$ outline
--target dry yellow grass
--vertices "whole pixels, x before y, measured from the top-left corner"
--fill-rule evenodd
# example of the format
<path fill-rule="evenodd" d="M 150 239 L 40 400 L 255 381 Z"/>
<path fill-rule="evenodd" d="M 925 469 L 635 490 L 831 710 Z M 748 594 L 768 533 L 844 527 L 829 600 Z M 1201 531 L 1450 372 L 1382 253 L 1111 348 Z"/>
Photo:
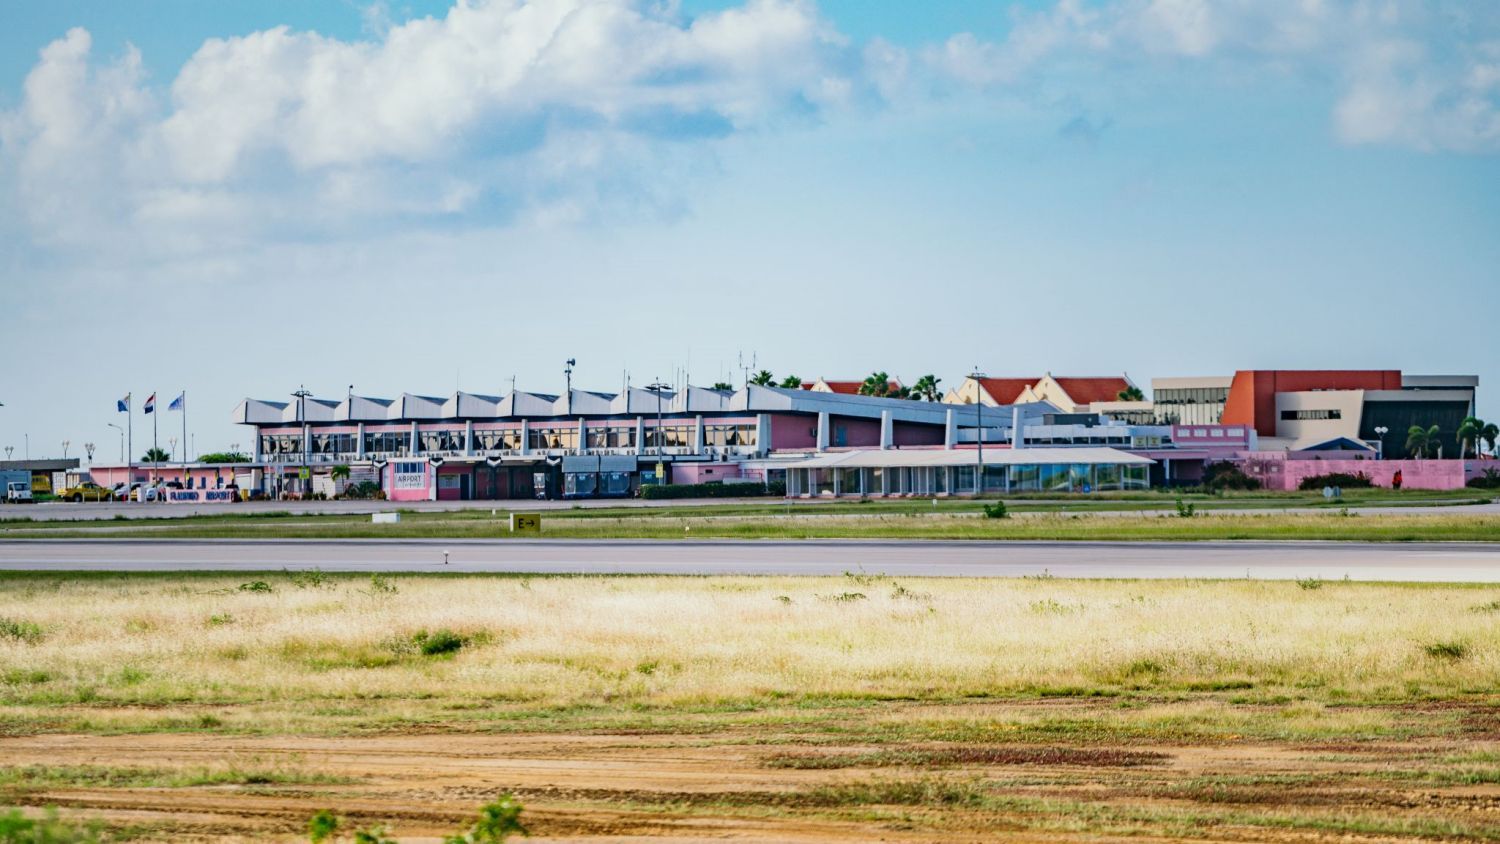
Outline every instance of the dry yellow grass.
<path fill-rule="evenodd" d="M 403 701 L 484 702 L 550 706 L 645 704 L 675 706 L 814 696 L 936 699 L 1021 694 L 1043 690 L 1303 690 L 1327 700 L 1492 691 L 1500 670 L 1500 614 L 1490 604 L 1500 593 L 1469 587 L 1273 582 L 1121 582 L 862 578 L 610 578 L 392 577 L 395 593 L 373 588 L 369 578 L 328 576 L 326 584 L 297 586 L 285 575 L 195 577 L 20 577 L 0 580 L 0 643 L 3 701 L 10 713 L 66 703 L 221 703 L 281 705 L 310 700 L 384 701 L 385 712 L 399 714 Z M 420 632 L 444 629 L 468 640 L 455 654 L 424 656 L 412 641 Z M 273 592 L 242 591 L 249 580 L 266 580 Z"/>

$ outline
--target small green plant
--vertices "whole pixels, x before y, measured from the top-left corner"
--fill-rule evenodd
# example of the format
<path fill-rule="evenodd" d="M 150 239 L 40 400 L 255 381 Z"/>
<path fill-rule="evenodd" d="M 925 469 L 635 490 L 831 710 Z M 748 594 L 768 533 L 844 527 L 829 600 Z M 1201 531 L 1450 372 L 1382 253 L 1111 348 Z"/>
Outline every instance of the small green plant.
<path fill-rule="evenodd" d="M 329 587 L 333 585 L 331 577 L 317 568 L 307 570 L 297 571 L 287 571 L 291 584 L 300 589 L 311 589 Z"/>
<path fill-rule="evenodd" d="M 259 580 L 249 582 L 240 584 L 237 588 L 240 592 L 263 593 L 269 593 L 274 592 L 274 588 L 267 582 Z"/>
<path fill-rule="evenodd" d="M 1007 507 L 1003 501 L 996 501 L 992 503 L 983 505 L 983 511 L 986 518 L 993 519 L 1004 519 L 1009 517 Z"/>
<path fill-rule="evenodd" d="M 794 602 L 791 597 L 786 595 L 779 595 L 775 597 L 776 601 L 785 605 L 789 605 Z"/>
<path fill-rule="evenodd" d="M 499 799 L 482 807 L 479 818 L 466 833 L 455 835 L 444 839 L 444 844 L 501 844 L 512 835 L 517 834 L 526 836 L 530 833 L 519 820 L 524 808 L 511 794 L 503 794 Z"/>
<path fill-rule="evenodd" d="M 429 632 L 425 630 L 420 631 L 412 637 L 412 643 L 423 656 L 437 656 L 455 653 L 464 647 L 468 642 L 466 638 L 445 628 Z"/>
<path fill-rule="evenodd" d="M 313 844 L 321 844 L 334 838 L 340 827 L 340 820 L 332 810 L 325 809 L 317 812 L 309 820 L 307 826 L 309 841 Z"/>
<path fill-rule="evenodd" d="M 1187 502 L 1180 498 L 1175 501 L 1176 512 L 1177 516 L 1183 518 L 1193 518 L 1196 514 L 1196 508 L 1193 503 Z"/>
<path fill-rule="evenodd" d="M 398 844 L 396 839 L 388 837 L 383 826 L 378 825 L 356 831 L 354 837 L 355 844 Z"/>
<path fill-rule="evenodd" d="M 60 820 L 56 809 L 49 807 L 42 818 L 28 818 L 17 808 L 0 816 L 0 844 L 94 844 L 103 840 L 101 825 L 95 822 L 82 826 Z"/>
<path fill-rule="evenodd" d="M 1478 613 L 1495 613 L 1500 612 L 1500 600 L 1494 600 L 1489 602 L 1471 607 L 1472 611 Z"/>
<path fill-rule="evenodd" d="M 371 575 L 370 586 L 366 593 L 373 596 L 386 595 L 394 595 L 399 591 L 392 578 L 379 573 L 376 573 Z"/>
<path fill-rule="evenodd" d="M 1298 587 L 1303 590 L 1316 590 L 1322 588 L 1324 582 L 1319 578 L 1314 577 L 1312 578 L 1302 578 L 1296 580 Z"/>
<path fill-rule="evenodd" d="M 219 627 L 232 624 L 235 620 L 232 614 L 225 612 L 210 615 L 207 620 L 207 627 Z"/>
<path fill-rule="evenodd" d="M 1454 661 L 1466 658 L 1470 652 L 1470 648 L 1466 643 L 1458 641 L 1449 641 L 1431 643 L 1423 646 L 1423 652 L 1430 658 Z"/>
<path fill-rule="evenodd" d="M 30 644 L 35 644 L 41 641 L 44 636 L 44 632 L 41 626 L 34 622 L 6 617 L 0 617 L 0 639 L 8 639 Z"/>
<path fill-rule="evenodd" d="M 868 599 L 864 593 L 856 592 L 844 592 L 833 596 L 829 599 L 835 602 L 848 603 Z"/>

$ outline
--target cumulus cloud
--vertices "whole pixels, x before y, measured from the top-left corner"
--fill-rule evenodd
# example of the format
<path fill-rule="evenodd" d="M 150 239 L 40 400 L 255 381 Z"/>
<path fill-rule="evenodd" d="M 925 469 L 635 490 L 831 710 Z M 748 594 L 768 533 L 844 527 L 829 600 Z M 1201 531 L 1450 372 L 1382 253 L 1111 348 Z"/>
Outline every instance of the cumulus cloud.
<path fill-rule="evenodd" d="M 618 0 L 492 0 L 457 3 L 445 16 L 390 24 L 382 8 L 371 14 L 371 41 L 343 41 L 283 27 L 204 43 L 162 93 L 148 86 L 134 49 L 114 62 L 95 63 L 88 32 L 77 29 L 45 48 L 26 82 L 21 107 L 0 118 L 1 162 L 39 239 L 61 243 L 91 242 L 103 216 L 189 237 L 214 234 L 203 246 L 223 247 L 228 239 L 387 217 L 405 218 L 479 211 L 510 213 L 585 204 L 575 188 L 599 198 L 634 165 L 671 171 L 672 140 L 715 137 L 808 118 L 848 101 L 854 84 L 837 69 L 842 40 L 804 0 L 759 0 L 687 21 L 668 6 Z"/>
<path fill-rule="evenodd" d="M 1006 37 L 989 41 L 964 32 L 926 47 L 905 48 L 878 38 L 852 45 L 808 0 L 749 0 L 715 13 L 685 18 L 675 3 L 640 0 L 462 0 L 441 17 L 394 22 L 383 2 L 369 6 L 365 40 L 341 40 L 283 27 L 205 42 L 171 80 L 149 81 L 133 48 L 114 58 L 95 57 L 88 32 L 75 29 L 43 49 L 15 109 L 0 116 L 0 221 L 21 220 L 32 244 L 114 254 L 213 256 L 269 240 L 379 233 L 382 227 L 429 220 L 572 222 L 613 210 L 626 215 L 680 213 L 690 180 L 714 169 L 713 142 L 737 134 L 806 124 L 868 106 L 895 108 L 951 93 L 1023 91 L 1079 68 L 1096 79 L 1137 65 L 1235 63 L 1254 72 L 1291 68 L 1335 83 L 1329 102 L 1333 137 L 1350 144 L 1395 144 L 1430 150 L 1500 152 L 1500 14 L 1487 5 L 1397 0 L 1061 0 L 1042 7 L 1015 5 Z M 1074 120 L 1060 135 L 1096 143 L 1105 124 Z"/>

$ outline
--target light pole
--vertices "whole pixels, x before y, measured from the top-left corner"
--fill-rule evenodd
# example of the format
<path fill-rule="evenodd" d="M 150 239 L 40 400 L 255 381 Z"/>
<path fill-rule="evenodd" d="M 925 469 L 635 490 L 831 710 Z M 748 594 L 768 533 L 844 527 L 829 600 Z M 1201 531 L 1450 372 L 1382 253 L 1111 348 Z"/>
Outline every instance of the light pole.
<path fill-rule="evenodd" d="M 175 447 L 177 443 L 177 437 L 171 436 L 169 439 L 169 462 L 171 462 L 171 458 L 175 456 Z"/>
<path fill-rule="evenodd" d="M 305 411 L 305 400 L 312 394 L 299 384 L 299 390 L 291 394 L 298 399 L 298 419 L 302 442 L 302 470 L 310 472 L 308 449 L 308 435 Z M 305 484 L 302 490 L 303 494 L 308 491 Z M 306 480 L 310 482 L 310 477 Z"/>
<path fill-rule="evenodd" d="M 86 442 L 84 445 L 88 461 L 91 465 L 96 446 L 93 442 Z"/>
<path fill-rule="evenodd" d="M 661 382 L 659 378 L 645 388 L 656 395 L 657 410 L 656 443 L 657 462 L 660 469 L 664 469 L 663 451 L 662 408 L 662 393 L 670 386 Z M 658 471 L 658 485 L 665 484 L 665 471 Z"/>
<path fill-rule="evenodd" d="M 982 495 L 983 489 L 984 461 L 983 456 L 983 441 L 984 435 L 982 423 L 983 389 L 979 379 L 986 377 L 976 366 L 968 377 L 975 383 L 976 437 L 977 449 L 975 491 L 976 497 Z"/>
<path fill-rule="evenodd" d="M 5 446 L 4 451 L 5 449 L 7 460 L 8 462 L 11 458 L 12 453 L 15 447 L 11 446 Z"/>
<path fill-rule="evenodd" d="M 1379 445 L 1377 459 L 1383 460 L 1383 454 L 1384 438 L 1390 429 L 1386 426 L 1377 426 L 1373 429 L 1379 438 Z"/>
<path fill-rule="evenodd" d="M 576 364 L 576 359 L 570 358 L 565 361 L 565 405 L 567 412 L 571 413 L 571 377 L 573 369 Z"/>
<path fill-rule="evenodd" d="M 64 460 L 66 460 L 68 452 L 70 445 L 70 440 L 64 440 L 61 442 L 62 448 L 62 455 Z"/>
<path fill-rule="evenodd" d="M 107 423 L 108 426 L 114 428 L 119 431 L 120 441 L 120 459 L 123 464 L 126 458 L 125 453 L 125 429 L 117 424 L 113 423 Z"/>

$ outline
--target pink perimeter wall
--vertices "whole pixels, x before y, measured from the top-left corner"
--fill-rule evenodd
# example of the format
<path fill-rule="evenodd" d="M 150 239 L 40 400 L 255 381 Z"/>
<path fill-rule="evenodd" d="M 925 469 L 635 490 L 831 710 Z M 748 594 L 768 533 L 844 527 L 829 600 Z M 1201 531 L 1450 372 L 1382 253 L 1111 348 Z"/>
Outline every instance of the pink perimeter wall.
<path fill-rule="evenodd" d="M 671 471 L 673 484 L 698 484 L 729 479 L 737 479 L 741 477 L 740 465 L 735 463 L 680 463 L 672 466 Z"/>
<path fill-rule="evenodd" d="M 1396 471 L 1402 472 L 1403 488 L 1445 490 L 1463 488 L 1466 482 L 1464 460 L 1376 460 L 1287 458 L 1285 453 L 1252 453 L 1242 466 L 1246 473 L 1261 480 L 1265 488 L 1273 490 L 1296 490 L 1305 478 L 1333 473 L 1364 474 L 1378 487 L 1390 487 Z"/>

